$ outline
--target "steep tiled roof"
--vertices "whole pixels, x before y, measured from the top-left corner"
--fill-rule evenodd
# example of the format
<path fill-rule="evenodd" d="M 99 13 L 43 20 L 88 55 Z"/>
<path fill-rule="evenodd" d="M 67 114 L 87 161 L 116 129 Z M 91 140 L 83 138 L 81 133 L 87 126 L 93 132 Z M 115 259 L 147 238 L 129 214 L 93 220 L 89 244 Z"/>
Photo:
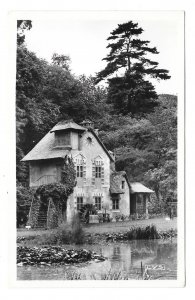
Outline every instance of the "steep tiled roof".
<path fill-rule="evenodd" d="M 121 189 L 121 182 L 124 178 L 125 177 L 126 179 L 126 173 L 125 171 L 121 171 L 119 172 L 115 172 L 111 173 L 110 182 L 110 193 L 113 194 L 121 194 L 125 192 Z"/>
<path fill-rule="evenodd" d="M 84 131 L 87 129 L 77 124 L 73 121 L 61 121 L 52 128 L 51 132 L 55 131 L 64 130 L 72 129 L 73 130 Z"/>
<path fill-rule="evenodd" d="M 154 191 L 146 187 L 142 184 L 138 182 L 130 182 L 131 193 L 154 193 Z"/>

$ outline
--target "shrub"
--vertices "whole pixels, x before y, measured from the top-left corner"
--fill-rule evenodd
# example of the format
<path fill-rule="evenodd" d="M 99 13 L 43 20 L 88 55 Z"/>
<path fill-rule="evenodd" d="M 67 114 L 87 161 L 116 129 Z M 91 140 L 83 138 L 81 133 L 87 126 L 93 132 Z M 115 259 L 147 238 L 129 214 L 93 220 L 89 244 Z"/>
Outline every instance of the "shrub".
<path fill-rule="evenodd" d="M 100 223 L 104 222 L 103 221 L 103 214 L 102 213 L 98 213 L 99 224 Z"/>
<path fill-rule="evenodd" d="M 160 237 L 160 236 L 157 230 L 155 225 L 149 225 L 144 228 L 142 227 L 134 227 L 130 228 L 128 232 L 127 233 L 127 238 L 128 240 L 132 240 L 137 239 L 137 240 L 142 239 L 159 239 Z"/>
<path fill-rule="evenodd" d="M 84 239 L 84 233 L 78 214 L 75 214 L 73 217 L 71 224 L 72 230 L 71 229 L 72 242 L 76 244 L 82 244 Z"/>
<path fill-rule="evenodd" d="M 116 214 L 115 218 L 116 220 L 117 223 L 121 218 L 120 214 Z"/>
<path fill-rule="evenodd" d="M 18 184 L 17 187 L 17 227 L 21 226 L 22 225 L 24 226 L 26 223 L 28 218 L 28 214 L 30 209 L 31 201 L 32 201 L 33 191 L 29 188 L 25 187 L 20 184 Z"/>
<path fill-rule="evenodd" d="M 65 244 L 72 244 L 72 243 L 76 244 L 80 244 L 84 243 L 84 232 L 78 216 L 79 215 L 75 215 L 72 220 L 71 224 L 66 223 L 62 223 L 58 228 L 52 231 L 53 232 L 49 234 L 47 233 L 45 234 L 40 237 L 39 243 L 44 244 L 54 245 Z"/>

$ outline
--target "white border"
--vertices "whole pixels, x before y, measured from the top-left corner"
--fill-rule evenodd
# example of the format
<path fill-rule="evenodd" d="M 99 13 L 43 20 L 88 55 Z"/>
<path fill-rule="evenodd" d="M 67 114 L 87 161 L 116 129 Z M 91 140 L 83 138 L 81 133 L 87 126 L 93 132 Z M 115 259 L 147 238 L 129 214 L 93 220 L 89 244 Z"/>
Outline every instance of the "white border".
<path fill-rule="evenodd" d="M 11 191 L 8 187 L 9 192 L 10 192 L 9 201 L 11 212 L 9 222 L 9 243 L 10 241 L 9 249 L 10 251 L 8 256 L 9 260 L 9 286 L 16 287 L 121 287 L 179 287 L 184 286 L 184 200 L 183 202 L 184 196 L 184 58 L 184 45 L 183 41 L 184 33 L 183 22 L 182 17 L 179 25 L 180 27 L 180 40 L 181 46 L 178 50 L 177 54 L 180 58 L 180 91 L 178 91 L 178 101 L 179 99 L 178 113 L 179 122 L 178 129 L 179 134 L 178 137 L 179 148 L 178 155 L 178 192 L 179 196 L 178 217 L 179 221 L 178 226 L 178 279 L 173 281 L 168 280 L 160 281 L 113 281 L 73 281 L 75 282 L 67 281 L 16 281 L 16 273 L 15 260 L 16 256 L 15 249 L 15 231 L 13 234 L 13 223 L 15 227 L 15 219 L 13 220 L 13 216 L 15 216 L 15 208 L 12 201 L 10 199 L 14 199 L 15 191 L 13 185 Z M 47 14 L 42 12 L 32 12 L 26 11 L 24 12 L 14 12 L 9 14 L 9 51 L 9 86 L 8 90 L 9 94 L 9 102 L 11 111 L 8 115 L 12 117 L 9 120 L 11 128 L 15 128 L 15 118 L 13 117 L 15 114 L 15 108 L 14 104 L 15 100 L 15 42 L 15 29 L 16 19 L 20 18 L 22 19 L 49 18 L 64 18 L 64 16 L 67 12 L 47 12 Z M 126 14 L 127 12 L 116 11 L 102 12 L 88 12 L 74 11 L 67 14 L 74 18 L 79 14 L 86 14 L 88 18 L 96 16 L 98 18 L 102 18 L 106 13 L 106 17 L 111 13 L 113 18 L 115 14 L 122 13 Z M 11 159 L 9 166 L 10 175 L 13 171 L 12 167 L 16 161 L 10 157 Z M 134 14 L 146 14 L 146 11 L 135 11 Z M 12 131 L 12 141 L 16 141 Z M 169 14 L 177 12 L 165 12 Z M 154 13 L 164 13 L 158 11 Z M 181 16 L 184 13 L 180 12 Z"/>

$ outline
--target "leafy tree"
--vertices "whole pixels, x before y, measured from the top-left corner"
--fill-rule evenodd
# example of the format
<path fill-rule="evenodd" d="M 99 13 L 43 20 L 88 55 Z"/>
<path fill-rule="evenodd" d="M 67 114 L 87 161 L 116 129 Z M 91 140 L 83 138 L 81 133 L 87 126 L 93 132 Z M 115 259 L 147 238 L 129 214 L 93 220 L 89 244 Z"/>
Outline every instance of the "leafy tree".
<path fill-rule="evenodd" d="M 117 170 L 124 170 L 127 172 L 128 176 L 131 181 L 141 181 L 155 191 L 155 202 L 165 201 L 168 198 L 176 199 L 177 195 L 177 138 L 177 97 L 169 95 L 160 95 L 158 99 L 158 104 L 153 113 L 144 116 L 146 118 L 133 118 L 128 115 L 124 116 L 120 115 L 109 115 L 108 119 L 104 118 L 100 127 L 100 136 L 108 149 L 114 151 L 116 158 L 116 166 Z"/>
<path fill-rule="evenodd" d="M 17 20 L 17 45 L 22 45 L 25 41 L 25 34 L 24 34 L 26 30 L 30 30 L 32 27 L 32 21 L 28 20 Z"/>
<path fill-rule="evenodd" d="M 43 132 L 45 135 L 47 128 L 49 131 L 49 126 L 52 126 L 56 120 L 56 116 L 58 113 L 58 107 L 52 103 L 47 99 L 43 95 L 43 88 L 46 83 L 47 64 L 44 60 L 38 59 L 34 53 L 27 50 L 27 48 L 23 46 L 18 46 L 17 53 L 17 63 L 16 86 L 16 102 L 17 146 L 22 149 L 25 153 L 31 149 L 36 142 L 42 138 Z"/>
<path fill-rule="evenodd" d="M 54 53 L 52 57 L 52 63 L 55 65 L 62 67 L 64 69 L 69 71 L 70 65 L 69 67 L 70 61 L 71 61 L 69 56 L 65 55 L 60 55 L 56 53 Z"/>
<path fill-rule="evenodd" d="M 152 144 L 148 146 L 148 150 L 154 152 L 154 160 L 153 167 L 148 168 L 148 170 L 145 175 L 145 179 L 155 191 L 157 198 L 160 201 L 162 198 L 165 202 L 169 197 L 173 200 L 177 200 L 177 97 L 170 95 L 159 95 L 159 106 L 154 113 L 149 115 L 148 118 L 153 126 L 153 130 L 151 131 L 153 138 Z"/>
<path fill-rule="evenodd" d="M 60 65 L 47 63 L 46 61 L 37 57 L 36 54 L 28 50 L 23 44 L 17 47 L 17 64 L 16 87 L 16 103 L 17 159 L 17 180 L 22 183 L 27 182 L 28 176 L 28 169 L 27 164 L 20 161 L 28 151 L 30 151 L 33 147 L 56 123 L 62 119 L 68 119 L 73 118 L 77 123 L 88 117 L 94 120 L 102 117 L 106 107 L 106 89 L 96 86 L 92 77 L 81 76 L 78 78 L 72 75 L 70 71 Z"/>
<path fill-rule="evenodd" d="M 108 102 L 113 103 L 118 112 L 125 114 L 130 112 L 134 114 L 150 112 L 157 104 L 157 95 L 153 85 L 146 78 L 151 77 L 159 80 L 162 79 L 166 80 L 170 78 L 167 70 L 158 68 L 158 62 L 150 60 L 147 56 L 147 54 L 158 54 L 156 47 L 149 47 L 149 41 L 141 40 L 137 38 L 144 30 L 135 23 L 130 21 L 123 24 L 119 24 L 117 28 L 113 30 L 107 40 L 112 42 L 106 47 L 110 49 L 109 54 L 104 59 L 107 63 L 106 68 L 97 74 L 97 83 L 107 78 L 109 82 L 108 98 Z"/>
<path fill-rule="evenodd" d="M 25 187 L 22 185 L 18 183 L 17 186 L 17 226 L 18 228 L 21 224 L 22 225 L 26 224 L 30 207 L 33 195 L 33 191 L 29 188 Z"/>

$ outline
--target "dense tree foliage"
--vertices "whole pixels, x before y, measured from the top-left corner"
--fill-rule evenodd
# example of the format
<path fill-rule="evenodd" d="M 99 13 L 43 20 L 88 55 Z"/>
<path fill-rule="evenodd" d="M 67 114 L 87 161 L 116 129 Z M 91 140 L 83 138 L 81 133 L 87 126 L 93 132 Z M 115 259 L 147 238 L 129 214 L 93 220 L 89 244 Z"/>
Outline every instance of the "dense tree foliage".
<path fill-rule="evenodd" d="M 107 78 L 109 82 L 108 97 L 108 102 L 113 104 L 117 111 L 127 115 L 130 111 L 133 115 L 141 113 L 151 112 L 158 103 L 157 101 L 157 96 L 153 84 L 146 79 L 149 77 L 166 80 L 170 78 L 167 70 L 158 68 L 158 62 L 150 60 L 147 54 L 158 54 L 156 47 L 149 47 L 149 41 L 141 40 L 137 37 L 142 34 L 143 30 L 138 24 L 131 21 L 123 24 L 119 24 L 117 28 L 113 30 L 107 40 L 110 42 L 107 47 L 110 51 L 108 55 L 104 59 L 107 63 L 106 68 L 97 74 L 97 83 Z"/>
<path fill-rule="evenodd" d="M 114 31 L 109 39 L 113 41 L 109 47 L 111 51 L 107 59 L 108 65 L 104 72 L 99 74 L 100 79 L 111 74 L 121 67 L 126 68 L 125 75 L 120 77 L 112 77 L 108 89 L 96 84 L 96 80 L 92 77 L 81 76 L 77 77 L 72 74 L 70 66 L 70 57 L 54 53 L 51 64 L 37 57 L 35 53 L 28 50 L 24 42 L 25 40 L 24 31 L 30 29 L 32 24 L 27 21 L 19 21 L 18 26 L 22 39 L 18 39 L 17 54 L 16 99 L 17 169 L 18 199 L 18 210 L 22 215 L 22 210 L 27 211 L 29 207 L 30 192 L 28 188 L 28 165 L 21 160 L 34 146 L 58 121 L 71 118 L 78 123 L 86 119 L 91 119 L 99 130 L 99 134 L 108 149 L 114 151 L 116 158 L 116 170 L 125 170 L 130 180 L 143 182 L 155 191 L 154 202 L 165 201 L 169 198 L 176 199 L 177 147 L 177 96 L 163 95 L 157 96 L 152 85 L 144 78 L 143 74 L 149 74 L 157 78 L 165 79 L 169 77 L 166 70 L 157 69 L 158 64 L 145 59 L 145 52 L 157 53 L 156 48 L 148 48 L 148 41 L 141 41 L 132 37 L 139 35 L 143 30 L 136 25 L 130 22 L 125 25 L 126 31 L 119 24 L 118 29 Z M 129 88 L 129 84 L 132 79 L 135 87 Z M 156 107 L 152 104 L 154 99 Z M 120 88 L 124 85 L 124 91 Z M 124 47 L 129 48 L 126 52 Z"/>
<path fill-rule="evenodd" d="M 174 200 L 178 199 L 176 193 L 177 187 L 177 103 L 177 97 L 170 95 L 160 95 L 158 99 L 158 105 L 153 113 L 151 113 L 142 118 L 137 119 L 130 116 L 116 116 L 112 119 L 103 120 L 100 135 L 106 146 L 110 149 L 115 152 L 116 158 L 116 166 L 118 170 L 125 170 L 127 173 L 131 181 L 140 181 L 146 184 L 155 191 L 156 199 L 160 202 L 163 198 L 165 202 L 170 197 Z"/>
<path fill-rule="evenodd" d="M 18 45 L 22 45 L 25 41 L 25 32 L 26 30 L 30 30 L 32 27 L 32 21 L 28 20 L 17 20 L 17 43 Z"/>

